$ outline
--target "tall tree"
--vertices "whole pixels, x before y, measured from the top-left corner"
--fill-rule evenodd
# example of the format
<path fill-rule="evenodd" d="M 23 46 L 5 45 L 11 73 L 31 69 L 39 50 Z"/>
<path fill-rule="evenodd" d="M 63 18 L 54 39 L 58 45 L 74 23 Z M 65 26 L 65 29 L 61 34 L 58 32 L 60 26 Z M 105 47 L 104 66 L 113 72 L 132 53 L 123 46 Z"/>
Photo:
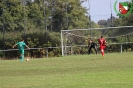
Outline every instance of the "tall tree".
<path fill-rule="evenodd" d="M 23 30 L 24 25 L 23 24 L 23 15 L 24 17 L 23 10 L 23 6 L 22 6 L 20 1 L 16 0 L 11 1 L 13 0 L 4 0 L 0 5 L 0 6 L 3 10 L 2 17 L 1 15 L 0 20 L 3 20 L 4 22 L 4 26 L 6 30 L 6 31 Z"/>
<path fill-rule="evenodd" d="M 54 31 L 58 31 L 58 32 L 63 29 L 67 29 L 84 28 L 88 28 L 89 26 L 89 18 L 90 17 L 86 16 L 87 12 L 86 8 L 85 8 L 81 6 L 81 2 L 76 0 L 32 0 L 4 0 L 0 5 L 0 13 L 2 13 L 3 17 L 2 15 L 0 18 L 1 21 L 3 19 L 5 23 L 5 29 L 8 31 L 14 31 L 12 30 L 19 31 L 31 29 L 42 29 L 46 30 L 46 29 Z M 3 9 L 5 10 L 2 10 Z M 3 11 L 5 12 L 2 12 Z"/>

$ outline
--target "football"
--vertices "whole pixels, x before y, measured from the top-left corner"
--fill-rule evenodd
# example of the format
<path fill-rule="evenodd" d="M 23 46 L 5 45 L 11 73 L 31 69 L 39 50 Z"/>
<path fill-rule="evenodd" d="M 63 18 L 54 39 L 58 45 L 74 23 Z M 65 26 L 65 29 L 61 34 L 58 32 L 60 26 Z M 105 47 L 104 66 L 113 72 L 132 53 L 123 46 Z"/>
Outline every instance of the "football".
<path fill-rule="evenodd" d="M 26 60 L 27 61 L 29 61 L 28 57 Z"/>

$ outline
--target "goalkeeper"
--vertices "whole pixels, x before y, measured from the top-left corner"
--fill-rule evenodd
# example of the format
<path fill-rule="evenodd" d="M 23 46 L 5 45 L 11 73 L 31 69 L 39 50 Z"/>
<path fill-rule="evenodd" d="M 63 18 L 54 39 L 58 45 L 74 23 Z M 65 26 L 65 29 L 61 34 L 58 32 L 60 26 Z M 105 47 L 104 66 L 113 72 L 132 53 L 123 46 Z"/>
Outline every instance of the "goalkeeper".
<path fill-rule="evenodd" d="M 18 46 L 19 51 L 20 55 L 20 61 L 22 62 L 24 59 L 24 49 L 26 46 L 29 50 L 30 49 L 24 42 L 23 38 L 22 40 L 14 45 L 13 48 L 16 46 Z"/>
<path fill-rule="evenodd" d="M 88 56 L 90 53 L 92 48 L 94 48 L 96 55 L 97 53 L 97 44 L 93 42 L 94 41 L 90 38 L 89 37 L 88 44 Z"/>

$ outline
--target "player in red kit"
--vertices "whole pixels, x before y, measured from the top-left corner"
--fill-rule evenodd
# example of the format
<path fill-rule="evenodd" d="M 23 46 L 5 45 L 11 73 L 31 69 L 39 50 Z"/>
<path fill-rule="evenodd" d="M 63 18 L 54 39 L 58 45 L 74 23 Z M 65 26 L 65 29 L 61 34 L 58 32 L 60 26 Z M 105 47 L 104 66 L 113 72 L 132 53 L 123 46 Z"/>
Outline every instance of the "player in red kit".
<path fill-rule="evenodd" d="M 104 50 L 106 47 L 107 42 L 106 41 L 103 37 L 102 35 L 101 37 L 98 41 L 100 46 L 100 50 L 103 58 L 104 55 Z"/>

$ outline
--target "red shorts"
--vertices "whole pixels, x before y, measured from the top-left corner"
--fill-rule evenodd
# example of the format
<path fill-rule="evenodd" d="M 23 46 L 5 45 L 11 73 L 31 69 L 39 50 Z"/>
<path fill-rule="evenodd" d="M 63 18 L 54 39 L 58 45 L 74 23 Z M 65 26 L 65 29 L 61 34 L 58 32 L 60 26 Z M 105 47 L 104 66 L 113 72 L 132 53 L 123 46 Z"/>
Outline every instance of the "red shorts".
<path fill-rule="evenodd" d="M 104 50 L 106 47 L 107 46 L 100 46 L 100 50 Z"/>

